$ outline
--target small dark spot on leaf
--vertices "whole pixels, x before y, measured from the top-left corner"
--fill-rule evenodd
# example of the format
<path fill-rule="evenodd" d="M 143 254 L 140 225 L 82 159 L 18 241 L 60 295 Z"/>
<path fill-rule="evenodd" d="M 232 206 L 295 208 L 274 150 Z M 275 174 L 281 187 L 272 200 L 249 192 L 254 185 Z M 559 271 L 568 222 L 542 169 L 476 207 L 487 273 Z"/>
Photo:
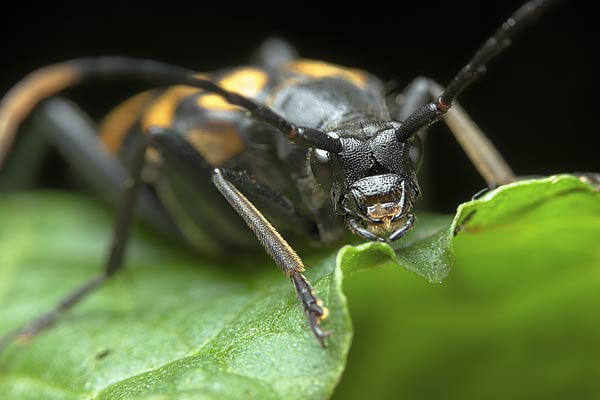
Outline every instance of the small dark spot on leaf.
<path fill-rule="evenodd" d="M 106 349 L 102 350 L 95 355 L 95 358 L 98 360 L 100 360 L 108 356 L 111 352 L 111 350 L 109 349 Z"/>

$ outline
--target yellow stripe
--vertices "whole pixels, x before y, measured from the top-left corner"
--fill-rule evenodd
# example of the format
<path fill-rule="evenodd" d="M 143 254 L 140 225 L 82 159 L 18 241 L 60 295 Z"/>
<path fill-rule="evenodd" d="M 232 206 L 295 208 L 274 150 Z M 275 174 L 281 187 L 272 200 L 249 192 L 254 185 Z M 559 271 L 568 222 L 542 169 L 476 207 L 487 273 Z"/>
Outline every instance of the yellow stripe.
<path fill-rule="evenodd" d="M 263 90 L 268 80 L 267 74 L 262 70 L 254 68 L 243 68 L 237 70 L 232 73 L 227 75 L 216 83 L 225 89 L 242 95 L 247 97 L 254 98 Z M 198 105 L 202 108 L 213 110 L 236 110 L 238 107 L 231 105 L 220 96 L 215 94 L 206 94 L 198 98 Z"/>
<path fill-rule="evenodd" d="M 105 117 L 100 125 L 99 131 L 99 135 L 106 148 L 112 153 L 118 153 L 122 145 L 124 139 L 126 135 L 140 116 L 154 95 L 153 91 L 146 91 L 132 97 L 122 103 L 118 106 Z"/>
<path fill-rule="evenodd" d="M 347 79 L 360 88 L 365 88 L 368 81 L 368 75 L 365 71 L 358 69 L 345 68 L 336 65 L 314 60 L 301 59 L 292 62 L 287 65 L 287 68 L 294 72 L 316 78 L 337 77 Z"/>
<path fill-rule="evenodd" d="M 142 127 L 145 133 L 152 126 L 167 128 L 172 127 L 175 116 L 175 112 L 181 100 L 192 95 L 200 91 L 200 89 L 188 86 L 178 85 L 169 89 L 156 100 L 148 109 L 142 120 Z"/>
<path fill-rule="evenodd" d="M 245 146 L 241 138 L 233 126 L 229 124 L 201 129 L 194 129 L 184 135 L 186 139 L 205 159 L 211 166 L 220 166 L 242 152 Z"/>

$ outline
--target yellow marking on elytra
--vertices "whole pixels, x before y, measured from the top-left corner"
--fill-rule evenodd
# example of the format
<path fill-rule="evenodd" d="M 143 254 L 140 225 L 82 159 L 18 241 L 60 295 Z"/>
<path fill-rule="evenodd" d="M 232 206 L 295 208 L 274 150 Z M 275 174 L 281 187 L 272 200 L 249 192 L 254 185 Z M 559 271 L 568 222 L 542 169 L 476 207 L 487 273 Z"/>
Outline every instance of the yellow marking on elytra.
<path fill-rule="evenodd" d="M 50 96 L 78 83 L 81 77 L 81 71 L 72 65 L 64 64 L 58 64 L 42 68 L 30 74 L 10 90 L 5 96 L 0 104 L 0 165 L 2 164 L 11 147 L 19 125 L 32 112 L 35 107 L 41 100 Z"/>
<path fill-rule="evenodd" d="M 119 105 L 106 116 L 100 125 L 99 134 L 101 140 L 107 149 L 112 153 L 118 153 L 126 135 L 142 113 L 154 95 L 152 91 L 147 91 L 138 94 L 130 98 Z"/>
<path fill-rule="evenodd" d="M 234 127 L 228 123 L 220 126 L 212 126 L 201 129 L 195 129 L 185 134 L 186 139 L 206 160 L 210 165 L 215 167 L 220 166 L 242 152 L 245 147 L 241 138 Z"/>
<path fill-rule="evenodd" d="M 181 100 L 192 95 L 193 94 L 201 91 L 201 89 L 183 85 L 179 85 L 168 89 L 156 100 L 152 103 L 142 119 L 142 127 L 144 132 L 147 132 L 148 128 L 153 126 L 165 128 L 172 127 L 174 120 L 176 110 Z"/>
<path fill-rule="evenodd" d="M 262 70 L 254 68 L 241 68 L 225 76 L 218 81 L 217 84 L 227 90 L 252 98 L 257 96 L 264 88 L 268 80 L 267 74 Z M 240 109 L 236 106 L 232 105 L 226 101 L 219 95 L 211 93 L 198 97 L 198 105 L 203 108 L 211 110 L 235 110 Z"/>
<path fill-rule="evenodd" d="M 349 80 L 358 87 L 362 88 L 366 87 L 368 80 L 368 75 L 364 70 L 350 68 L 346 68 L 320 61 L 303 59 L 299 59 L 291 62 L 286 67 L 292 71 L 315 78 L 338 77 Z"/>

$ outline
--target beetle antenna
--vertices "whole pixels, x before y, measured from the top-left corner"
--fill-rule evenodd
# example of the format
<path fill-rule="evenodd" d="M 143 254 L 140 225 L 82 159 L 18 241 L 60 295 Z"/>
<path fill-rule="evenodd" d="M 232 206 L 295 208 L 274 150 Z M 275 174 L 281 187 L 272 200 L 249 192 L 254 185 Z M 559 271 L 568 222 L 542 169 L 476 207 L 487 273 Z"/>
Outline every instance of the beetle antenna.
<path fill-rule="evenodd" d="M 200 78 L 198 72 L 156 61 L 124 57 L 107 56 L 103 57 L 76 59 L 48 66 L 33 72 L 12 88 L 0 102 L 0 166 L 3 163 L 15 137 L 18 126 L 33 110 L 39 102 L 68 88 L 92 79 L 120 78 L 141 80 L 160 85 L 185 85 L 199 88 L 219 95 L 230 104 L 246 109 L 254 119 L 264 122 L 278 129 L 292 142 L 309 147 L 319 148 L 334 153 L 341 151 L 341 143 L 338 139 L 316 129 L 305 127 L 299 127 L 283 118 L 268 107 L 240 94 L 225 89 L 209 80 Z"/>
<path fill-rule="evenodd" d="M 499 28 L 477 51 L 467 64 L 460 70 L 436 100 L 421 107 L 408 117 L 396 131 L 396 135 L 400 141 L 404 141 L 422 129 L 440 120 L 448 111 L 459 94 L 470 84 L 483 75 L 486 71 L 487 64 L 499 55 L 510 46 L 511 42 L 521 31 L 532 23 L 558 0 L 533 0 L 524 4 L 510 17 Z"/>

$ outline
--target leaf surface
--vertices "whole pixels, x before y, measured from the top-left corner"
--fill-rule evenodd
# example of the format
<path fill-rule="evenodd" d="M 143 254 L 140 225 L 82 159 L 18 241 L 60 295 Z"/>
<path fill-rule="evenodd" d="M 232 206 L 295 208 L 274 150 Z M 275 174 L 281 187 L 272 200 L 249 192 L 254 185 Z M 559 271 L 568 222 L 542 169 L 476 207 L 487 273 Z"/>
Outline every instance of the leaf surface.
<path fill-rule="evenodd" d="M 500 250 L 511 252 L 517 239 L 522 252 L 538 252 L 537 240 L 542 232 L 562 233 L 566 241 L 570 236 L 568 230 L 578 214 L 577 229 L 598 229 L 598 210 L 588 208 L 598 202 L 594 189 L 572 177 L 565 176 L 515 183 L 461 206 L 453 221 L 447 216 L 420 214 L 414 230 L 393 249 L 384 244 L 370 243 L 336 249 L 305 249 L 300 253 L 311 267 L 306 273 L 330 311 L 331 317 L 324 321 L 325 328 L 334 331 L 324 351 L 312 335 L 289 282 L 278 273 L 269 259 L 261 253 L 229 256 L 214 260 L 193 255 L 157 236 L 138 229 L 133 236 L 126 271 L 61 318 L 60 322 L 27 344 L 13 344 L 0 358 L 0 398 L 67 399 L 75 398 L 126 399 L 195 398 L 216 399 L 329 398 L 343 373 L 353 333 L 346 298 L 342 290 L 343 277 L 367 268 L 392 264 L 400 265 L 431 282 L 440 282 L 449 275 L 454 256 L 453 244 L 457 245 L 457 259 L 481 257 L 484 246 L 476 241 L 494 241 Z M 104 208 L 82 197 L 62 194 L 34 193 L 0 198 L 0 334 L 9 331 L 44 311 L 73 288 L 99 271 L 109 239 L 112 217 Z M 473 252 L 461 240 L 472 237 L 475 243 Z M 425 283 L 413 276 L 404 274 L 404 281 Z M 420 303 L 412 304 L 414 312 L 419 314 Z M 596 219 L 585 219 L 592 212 Z M 514 235 L 515 223 L 520 229 Z"/>

